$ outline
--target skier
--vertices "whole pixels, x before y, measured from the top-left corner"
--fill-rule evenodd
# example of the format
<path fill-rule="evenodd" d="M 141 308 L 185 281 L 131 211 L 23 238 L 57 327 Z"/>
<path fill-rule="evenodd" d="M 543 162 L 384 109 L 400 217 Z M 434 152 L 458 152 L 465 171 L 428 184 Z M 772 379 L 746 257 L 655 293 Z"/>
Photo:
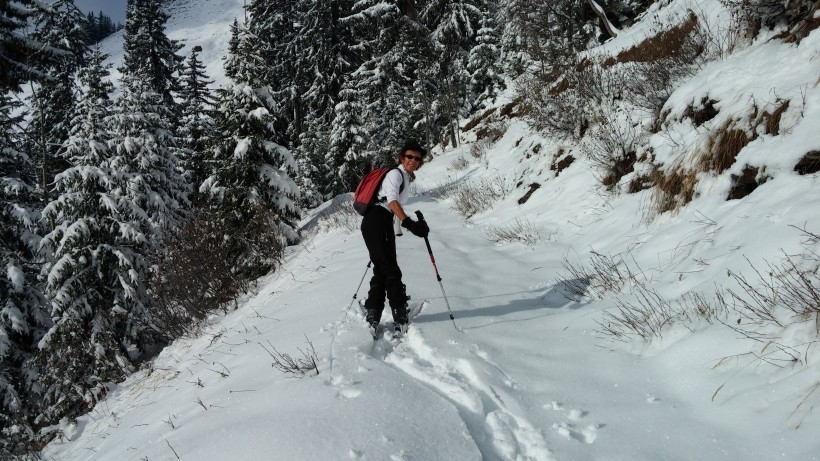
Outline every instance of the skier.
<path fill-rule="evenodd" d="M 373 265 L 373 275 L 365 304 L 366 312 L 366 320 L 374 331 L 379 324 L 384 307 L 386 297 L 389 302 L 395 323 L 395 330 L 406 334 L 408 321 L 406 290 L 402 280 L 402 274 L 397 261 L 393 219 L 394 215 L 401 222 L 401 226 L 422 239 L 428 235 L 429 228 L 425 221 L 416 221 L 406 215 L 403 206 L 409 197 L 409 184 L 417 169 L 422 166 L 427 151 L 416 142 L 409 141 L 401 148 L 398 160 L 400 165 L 387 173 L 376 195 L 376 204 L 369 209 L 364 216 L 361 227 L 362 234 Z"/>

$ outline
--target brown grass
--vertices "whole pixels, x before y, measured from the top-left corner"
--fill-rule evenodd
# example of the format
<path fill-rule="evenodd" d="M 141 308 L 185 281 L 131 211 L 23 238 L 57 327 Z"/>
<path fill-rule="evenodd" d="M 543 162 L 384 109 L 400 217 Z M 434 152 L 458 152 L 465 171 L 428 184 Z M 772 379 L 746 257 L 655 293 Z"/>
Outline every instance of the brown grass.
<path fill-rule="evenodd" d="M 493 107 L 486 110 L 477 116 L 467 121 L 464 126 L 461 130 L 462 132 L 466 132 L 471 130 L 484 120 L 491 116 L 495 112 L 497 108 Z"/>
<path fill-rule="evenodd" d="M 745 131 L 735 128 L 731 128 L 731 122 L 728 122 L 715 132 L 709 140 L 707 147 L 707 153 L 702 157 L 700 165 L 703 171 L 714 171 L 719 174 L 726 170 L 734 163 L 737 156 L 740 152 L 751 140 Z"/>
<path fill-rule="evenodd" d="M 653 195 L 653 200 L 659 213 L 663 213 L 667 211 L 673 211 L 679 209 L 692 201 L 695 196 L 695 187 L 697 184 L 697 173 L 694 171 L 679 169 L 675 169 L 668 173 L 657 169 L 652 173 L 652 181 L 654 186 Z"/>
<path fill-rule="evenodd" d="M 698 28 L 698 22 L 697 17 L 691 13 L 687 20 L 680 24 L 662 32 L 652 37 L 648 37 L 642 42 L 632 47 L 619 53 L 616 57 L 608 59 L 601 65 L 606 68 L 615 65 L 616 63 L 633 62 L 653 62 L 679 54 L 686 48 L 687 42 L 690 36 Z"/>
<path fill-rule="evenodd" d="M 780 134 L 780 124 L 782 115 L 789 107 L 790 101 L 786 100 L 781 102 L 779 106 L 770 114 L 767 112 L 763 112 L 764 126 L 764 130 L 765 134 L 770 134 L 776 136 Z"/>

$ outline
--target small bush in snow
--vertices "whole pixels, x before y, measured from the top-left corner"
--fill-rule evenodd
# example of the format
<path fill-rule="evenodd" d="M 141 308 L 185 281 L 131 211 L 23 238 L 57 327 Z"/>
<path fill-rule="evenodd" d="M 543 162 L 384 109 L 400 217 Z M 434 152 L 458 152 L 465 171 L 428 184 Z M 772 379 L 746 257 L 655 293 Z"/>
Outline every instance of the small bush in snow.
<path fill-rule="evenodd" d="M 155 304 L 150 314 L 151 326 L 167 339 L 173 339 L 186 334 L 211 312 L 224 307 L 235 300 L 237 296 L 248 289 L 253 280 L 275 266 L 283 255 L 285 246 L 284 239 L 277 225 L 264 214 L 259 214 L 256 222 L 236 223 L 231 227 L 225 227 L 227 221 L 217 219 L 212 213 L 202 212 L 189 220 L 168 242 L 163 254 L 152 257 L 154 266 L 149 285 Z"/>
<path fill-rule="evenodd" d="M 540 235 L 538 229 L 529 221 L 525 219 L 517 219 L 510 224 L 501 226 L 489 226 L 484 229 L 485 233 L 490 240 L 497 243 L 518 242 L 528 245 L 534 245 L 540 241 Z"/>
<path fill-rule="evenodd" d="M 490 209 L 495 202 L 503 198 L 509 193 L 510 189 L 509 185 L 505 179 L 499 176 L 489 179 L 483 179 L 462 184 L 458 188 L 455 192 L 454 197 L 455 207 L 464 217 L 468 219 L 477 214 Z"/>
<path fill-rule="evenodd" d="M 568 275 L 559 278 L 558 282 L 564 289 L 566 293 L 577 297 L 581 297 L 590 294 L 600 299 L 608 292 L 618 292 L 627 281 L 634 278 L 631 271 L 622 259 L 598 253 L 593 250 L 591 259 L 588 265 L 571 262 L 568 257 L 564 257 L 563 266 Z"/>
<path fill-rule="evenodd" d="M 456 171 L 460 171 L 466 169 L 470 165 L 470 161 L 462 155 L 453 160 L 451 164 L 451 168 Z"/>
<path fill-rule="evenodd" d="M 305 376 L 309 374 L 314 374 L 318 376 L 319 372 L 317 363 L 319 359 L 312 342 L 306 338 L 307 344 L 307 348 L 297 348 L 301 357 L 294 357 L 286 353 L 281 353 L 269 343 L 270 349 L 259 343 L 273 359 L 272 366 L 283 373 L 298 376 Z"/>

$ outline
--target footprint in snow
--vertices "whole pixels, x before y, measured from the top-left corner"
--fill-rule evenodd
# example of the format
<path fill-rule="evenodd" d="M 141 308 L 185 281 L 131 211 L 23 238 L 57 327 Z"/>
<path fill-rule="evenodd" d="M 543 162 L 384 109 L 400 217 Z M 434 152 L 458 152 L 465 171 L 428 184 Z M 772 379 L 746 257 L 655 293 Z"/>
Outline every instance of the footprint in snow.
<path fill-rule="evenodd" d="M 353 388 L 347 388 L 343 389 L 337 394 L 339 398 L 348 399 L 353 399 L 358 397 L 362 394 L 361 390 Z"/>

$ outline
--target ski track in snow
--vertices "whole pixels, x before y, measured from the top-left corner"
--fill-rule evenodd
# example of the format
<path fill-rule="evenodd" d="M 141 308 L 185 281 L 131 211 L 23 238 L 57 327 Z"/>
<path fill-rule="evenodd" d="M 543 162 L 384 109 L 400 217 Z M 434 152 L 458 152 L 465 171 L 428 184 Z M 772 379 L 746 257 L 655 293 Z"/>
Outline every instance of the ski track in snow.
<path fill-rule="evenodd" d="M 516 413 L 511 407 L 515 399 L 507 390 L 516 390 L 517 383 L 477 345 L 466 346 L 454 340 L 449 343 L 466 350 L 470 359 L 453 357 L 457 355 L 450 352 L 441 353 L 426 341 L 418 325 L 413 325 L 402 340 L 395 338 L 389 332 L 372 344 L 369 353 L 356 351 L 357 374 L 369 371 L 366 361 L 376 359 L 382 361 L 424 385 L 443 399 L 455 406 L 484 460 L 549 461 L 555 460 L 541 432 L 522 416 Z M 338 397 L 347 399 L 361 396 L 363 392 L 356 388 L 357 383 L 338 376 L 330 382 L 339 388 Z M 566 424 L 568 433 L 575 439 L 591 444 L 595 438 L 595 433 Z M 363 321 L 359 310 L 350 310 L 339 323 L 339 333 L 350 330 L 346 324 Z M 496 375 L 502 378 L 498 383 L 488 382 L 482 375 L 488 378 Z M 401 460 L 408 459 L 404 453 L 397 453 L 390 459 Z M 493 373 L 478 373 L 482 367 L 492 369 Z"/>

